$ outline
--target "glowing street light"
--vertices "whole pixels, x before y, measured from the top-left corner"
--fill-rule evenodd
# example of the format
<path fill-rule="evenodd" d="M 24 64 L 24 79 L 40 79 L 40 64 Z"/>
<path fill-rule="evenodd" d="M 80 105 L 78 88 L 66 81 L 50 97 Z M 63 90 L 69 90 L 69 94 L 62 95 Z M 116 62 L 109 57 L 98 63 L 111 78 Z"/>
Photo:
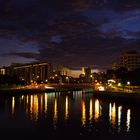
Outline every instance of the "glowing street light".
<path fill-rule="evenodd" d="M 127 81 L 127 85 L 130 85 L 130 81 Z"/>

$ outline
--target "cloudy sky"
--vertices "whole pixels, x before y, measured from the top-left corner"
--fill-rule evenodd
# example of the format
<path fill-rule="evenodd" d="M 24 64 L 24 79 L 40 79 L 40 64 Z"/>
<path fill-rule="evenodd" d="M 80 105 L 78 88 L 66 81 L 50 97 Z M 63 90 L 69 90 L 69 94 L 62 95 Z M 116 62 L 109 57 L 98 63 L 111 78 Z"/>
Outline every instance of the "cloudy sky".
<path fill-rule="evenodd" d="M 9 65 L 14 62 L 15 63 L 26 63 L 40 61 L 47 61 L 51 63 L 57 64 L 61 64 L 72 67 L 89 66 L 103 68 L 109 67 L 112 63 L 116 61 L 121 52 L 128 50 L 135 50 L 139 51 L 140 47 L 140 0 L 0 0 L 0 66 L 5 65 Z"/>

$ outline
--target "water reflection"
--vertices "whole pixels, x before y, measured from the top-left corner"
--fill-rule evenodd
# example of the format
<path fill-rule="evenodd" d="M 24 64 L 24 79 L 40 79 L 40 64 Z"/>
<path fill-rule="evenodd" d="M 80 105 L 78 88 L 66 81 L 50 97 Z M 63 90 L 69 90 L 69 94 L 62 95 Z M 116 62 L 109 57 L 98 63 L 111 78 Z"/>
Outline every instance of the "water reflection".
<path fill-rule="evenodd" d="M 58 114 L 57 107 L 57 99 L 55 97 L 54 106 L 54 114 L 53 118 L 54 122 L 54 127 L 56 127 L 57 123 L 57 117 L 58 119 L 57 112 Z"/>
<path fill-rule="evenodd" d="M 131 114 L 131 110 L 129 108 L 127 111 L 127 119 L 126 123 L 127 131 L 126 129 L 127 132 L 130 131 L 130 126 Z"/>
<path fill-rule="evenodd" d="M 99 122 L 98 121 L 100 114 L 100 107 L 99 100 L 97 98 L 95 101 L 95 115 L 94 116 L 95 122 Z"/>
<path fill-rule="evenodd" d="M 45 111 L 44 109 L 45 113 L 46 114 L 47 114 L 48 106 L 48 96 L 49 95 L 45 94 Z"/>
<path fill-rule="evenodd" d="M 116 104 L 114 102 L 112 109 L 111 115 L 111 119 L 112 127 L 114 128 L 116 124 Z"/>
<path fill-rule="evenodd" d="M 121 120 L 122 110 L 122 106 L 119 106 L 118 109 L 118 132 L 120 132 L 121 128 Z"/>
<path fill-rule="evenodd" d="M 82 122 L 82 126 L 85 127 L 86 123 L 86 110 L 85 101 L 83 99 L 82 104 L 82 116 L 81 120 Z"/>
<path fill-rule="evenodd" d="M 39 107 L 38 103 L 38 99 L 37 95 L 31 95 L 30 106 L 30 116 L 31 120 L 33 120 L 37 121 L 38 119 L 39 108 L 38 105 Z"/>
<path fill-rule="evenodd" d="M 67 121 L 69 114 L 68 109 L 69 111 L 68 104 L 68 96 L 66 96 L 65 107 L 65 118 Z"/>
<path fill-rule="evenodd" d="M 93 101 L 94 100 L 90 99 L 90 103 L 89 112 L 89 120 L 90 124 L 92 124 L 93 114 Z"/>
<path fill-rule="evenodd" d="M 19 114 L 22 113 L 21 117 L 22 115 L 25 119 L 25 117 L 29 120 L 34 122 L 39 123 L 40 120 L 45 119 L 48 124 L 54 128 L 58 128 L 58 125 L 65 123 L 76 125 L 75 123 L 81 127 L 85 129 L 85 128 L 90 127 L 91 129 L 97 126 L 101 126 L 100 127 L 99 129 L 103 129 L 109 128 L 112 132 L 112 130 L 118 132 L 116 133 L 126 132 L 130 132 L 132 125 L 132 115 L 134 116 L 132 113 L 131 107 L 129 107 L 125 104 L 118 104 L 117 102 L 113 102 L 105 101 L 101 99 L 97 99 L 95 98 L 90 94 L 86 94 L 81 92 L 75 91 L 71 93 L 73 94 L 67 93 L 58 93 L 52 92 L 54 93 L 34 94 L 30 94 L 22 96 L 16 96 L 10 97 L 10 104 L 9 109 L 6 106 L 6 110 L 10 110 L 10 114 L 15 117 L 18 116 L 17 113 Z M 109 127 L 104 127 L 104 123 L 107 126 Z M 9 98 L 9 97 L 7 97 L 7 102 Z"/>
<path fill-rule="evenodd" d="M 14 114 L 15 110 L 15 97 L 12 97 L 12 116 Z"/>

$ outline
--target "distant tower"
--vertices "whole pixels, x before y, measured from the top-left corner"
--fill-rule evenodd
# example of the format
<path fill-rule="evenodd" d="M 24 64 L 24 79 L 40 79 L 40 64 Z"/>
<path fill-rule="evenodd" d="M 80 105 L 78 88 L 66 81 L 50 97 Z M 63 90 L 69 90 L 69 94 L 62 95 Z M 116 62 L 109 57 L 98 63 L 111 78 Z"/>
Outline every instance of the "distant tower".
<path fill-rule="evenodd" d="M 5 75 L 5 68 L 0 68 L 0 75 Z"/>
<path fill-rule="evenodd" d="M 82 75 L 85 75 L 85 69 L 86 68 L 82 67 Z"/>

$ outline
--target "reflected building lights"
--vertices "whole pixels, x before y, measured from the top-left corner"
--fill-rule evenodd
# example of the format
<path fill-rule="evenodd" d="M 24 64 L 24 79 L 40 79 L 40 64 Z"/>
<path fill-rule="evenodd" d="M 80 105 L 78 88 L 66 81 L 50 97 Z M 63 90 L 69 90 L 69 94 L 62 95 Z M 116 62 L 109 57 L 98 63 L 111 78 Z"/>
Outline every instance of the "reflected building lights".
<path fill-rule="evenodd" d="M 100 114 L 100 109 L 99 100 L 97 98 L 95 101 L 95 113 L 94 118 L 96 122 L 98 121 Z"/>
<path fill-rule="evenodd" d="M 15 110 L 15 97 L 12 97 L 12 114 L 14 114 Z"/>
<path fill-rule="evenodd" d="M 54 108 L 54 118 L 53 116 L 54 123 L 54 127 L 56 127 L 58 115 L 57 117 L 58 113 L 57 108 L 57 99 L 55 97 Z"/>
<path fill-rule="evenodd" d="M 40 100 L 40 113 L 42 113 L 43 109 L 43 95 L 41 95 Z"/>
<path fill-rule="evenodd" d="M 26 103 L 28 106 L 29 98 L 27 94 Z"/>
<path fill-rule="evenodd" d="M 109 121 L 111 124 L 111 118 L 112 114 L 111 116 L 112 112 L 112 104 L 110 102 L 109 107 Z"/>
<path fill-rule="evenodd" d="M 68 112 L 69 114 L 68 109 L 69 109 L 68 106 L 68 96 L 66 96 L 65 107 L 65 118 L 67 121 L 68 118 L 68 114 L 69 116 Z"/>
<path fill-rule="evenodd" d="M 82 101 L 82 116 L 81 120 L 82 122 L 82 126 L 84 126 L 85 128 L 86 120 L 86 112 L 85 101 Z"/>
<path fill-rule="evenodd" d="M 34 95 L 31 95 L 30 106 L 30 110 L 31 120 L 33 120 L 37 121 L 38 119 L 38 109 L 39 111 L 38 103 L 38 99 L 37 95 L 33 96 Z"/>
<path fill-rule="evenodd" d="M 22 101 L 24 99 L 24 95 L 22 95 L 21 97 Z"/>
<path fill-rule="evenodd" d="M 110 102 L 109 107 L 109 118 L 113 128 L 115 127 L 116 123 L 116 106 L 114 102 L 113 106 L 113 108 L 111 103 Z"/>
<path fill-rule="evenodd" d="M 90 99 L 90 103 L 89 114 L 89 122 L 92 123 L 93 113 L 93 103 L 92 99 Z"/>
<path fill-rule="evenodd" d="M 29 96 L 27 94 L 26 101 L 26 114 L 28 114 L 28 106 L 29 100 Z"/>
<path fill-rule="evenodd" d="M 126 124 L 127 130 L 125 131 L 129 132 L 130 131 L 130 127 L 131 115 L 131 110 L 129 108 L 127 111 L 127 119 Z"/>
<path fill-rule="evenodd" d="M 121 120 L 122 110 L 122 106 L 119 106 L 118 109 L 118 129 L 119 133 L 121 129 Z"/>
<path fill-rule="evenodd" d="M 45 113 L 47 113 L 48 105 L 47 107 L 48 100 L 48 96 L 45 92 Z"/>

